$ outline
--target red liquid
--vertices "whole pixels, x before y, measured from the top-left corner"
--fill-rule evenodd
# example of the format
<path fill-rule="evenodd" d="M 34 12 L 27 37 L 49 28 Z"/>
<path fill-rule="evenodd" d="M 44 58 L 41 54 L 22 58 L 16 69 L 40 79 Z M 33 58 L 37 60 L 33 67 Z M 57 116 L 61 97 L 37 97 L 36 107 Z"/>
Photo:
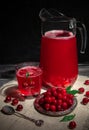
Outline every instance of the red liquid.
<path fill-rule="evenodd" d="M 56 86 L 61 86 L 66 87 L 70 85 L 73 85 L 77 77 L 78 73 L 77 53 L 76 43 L 76 39 L 75 34 L 74 36 L 71 32 L 65 31 L 54 30 L 52 31 L 46 32 L 45 35 L 42 36 L 41 47 L 40 64 L 41 69 L 42 67 L 43 73 L 43 85 Z"/>
<path fill-rule="evenodd" d="M 31 96 L 35 95 L 33 96 L 40 94 L 40 92 L 42 85 L 42 70 L 39 68 L 31 66 L 27 66 L 25 67 L 24 67 L 18 70 L 16 74 L 17 79 L 18 83 L 18 87 L 22 94 L 22 95 L 27 96 Z"/>

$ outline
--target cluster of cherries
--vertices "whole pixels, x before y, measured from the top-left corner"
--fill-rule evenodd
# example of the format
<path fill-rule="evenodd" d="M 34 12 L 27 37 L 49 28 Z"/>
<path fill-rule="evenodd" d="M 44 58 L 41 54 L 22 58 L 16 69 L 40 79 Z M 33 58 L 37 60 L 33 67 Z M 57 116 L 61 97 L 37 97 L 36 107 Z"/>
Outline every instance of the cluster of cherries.
<path fill-rule="evenodd" d="M 39 105 L 40 103 L 41 107 L 47 111 L 54 111 L 52 112 L 57 111 L 62 111 L 67 109 L 73 105 L 73 101 L 74 97 L 72 94 L 68 94 L 65 89 L 61 88 L 50 88 L 52 89 L 48 89 L 44 94 L 43 96 L 39 101 Z M 80 95 L 81 94 L 82 94 L 85 92 L 85 93 L 84 96 L 81 102 L 83 105 L 87 105 L 89 102 L 89 91 L 86 91 L 86 93 L 85 90 L 83 87 L 80 87 L 78 90 Z M 73 120 L 69 122 L 68 126 L 71 130 L 72 129 L 76 128 L 77 125 L 75 121 Z M 87 80 L 83 83 L 86 85 L 89 85 L 89 80 Z"/>
<path fill-rule="evenodd" d="M 4 102 L 7 103 L 11 103 L 11 105 L 16 106 L 16 110 L 19 111 L 21 111 L 23 109 L 23 105 L 21 104 L 19 104 L 19 99 L 17 98 L 12 98 L 11 96 L 7 95 L 5 98 Z"/>
<path fill-rule="evenodd" d="M 89 103 L 89 90 L 87 91 L 86 92 L 84 91 L 86 90 L 82 87 L 81 87 L 78 89 L 80 94 L 81 94 L 85 93 L 83 99 L 82 98 L 81 104 L 86 105 Z M 87 80 L 83 83 L 86 85 L 89 85 L 89 80 Z"/>
<path fill-rule="evenodd" d="M 64 111 L 70 108 L 73 104 L 74 99 L 74 95 L 72 94 L 68 94 L 66 90 L 66 89 L 59 87 L 61 88 L 51 88 L 49 89 L 44 93 L 42 98 L 40 98 L 39 103 L 41 107 L 47 111 L 57 112 Z M 74 121 L 70 121 L 68 126 L 71 130 L 72 129 L 76 128 L 76 122 Z"/>
<path fill-rule="evenodd" d="M 40 98 L 39 103 L 40 106 L 47 111 L 58 112 L 56 111 L 60 112 L 58 111 L 64 111 L 71 107 L 73 104 L 74 99 L 74 95 L 70 94 L 69 94 L 65 91 L 67 90 L 61 87 L 58 88 L 50 88 L 44 93 L 42 98 Z"/>

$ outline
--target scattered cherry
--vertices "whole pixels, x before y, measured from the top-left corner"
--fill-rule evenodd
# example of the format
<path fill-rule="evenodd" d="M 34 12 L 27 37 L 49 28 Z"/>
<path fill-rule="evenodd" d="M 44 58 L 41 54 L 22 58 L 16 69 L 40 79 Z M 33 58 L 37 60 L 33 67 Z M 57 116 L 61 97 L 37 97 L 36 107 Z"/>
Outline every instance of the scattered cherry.
<path fill-rule="evenodd" d="M 87 85 L 89 85 L 89 80 L 85 80 L 84 84 Z"/>
<path fill-rule="evenodd" d="M 18 100 L 19 99 L 15 98 L 13 99 L 11 104 L 15 106 L 16 105 L 18 104 Z"/>
<path fill-rule="evenodd" d="M 86 98 L 83 98 L 81 103 L 84 105 L 86 105 L 89 101 L 89 99 L 85 97 Z"/>
<path fill-rule="evenodd" d="M 19 106 L 18 104 L 16 110 L 19 111 L 21 111 L 23 109 L 23 105 L 19 104 Z"/>
<path fill-rule="evenodd" d="M 6 96 L 5 100 L 3 101 L 7 103 L 11 102 L 11 96 Z"/>
<path fill-rule="evenodd" d="M 84 91 L 85 91 L 83 87 L 80 87 L 78 90 L 80 94 L 84 93 Z"/>
<path fill-rule="evenodd" d="M 70 123 L 69 121 L 69 126 L 67 126 L 71 129 L 77 128 L 76 127 L 77 125 L 75 121 L 71 121 Z"/>
<path fill-rule="evenodd" d="M 11 102 L 11 105 L 16 106 L 17 105 L 16 109 L 17 111 L 21 111 L 23 109 L 23 105 L 17 103 L 19 102 L 19 99 L 18 98 L 12 98 L 11 96 L 8 95 L 5 98 L 4 102 L 9 103 Z M 17 104 L 18 104 L 18 105 Z"/>
<path fill-rule="evenodd" d="M 89 91 L 86 91 L 85 96 L 88 97 L 89 97 Z"/>

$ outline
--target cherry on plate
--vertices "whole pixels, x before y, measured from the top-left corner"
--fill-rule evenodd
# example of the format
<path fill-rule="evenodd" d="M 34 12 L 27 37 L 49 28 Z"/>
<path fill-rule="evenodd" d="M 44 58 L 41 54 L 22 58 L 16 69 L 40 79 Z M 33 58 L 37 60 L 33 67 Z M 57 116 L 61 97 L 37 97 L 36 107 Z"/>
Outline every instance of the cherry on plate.
<path fill-rule="evenodd" d="M 85 96 L 88 97 L 89 97 L 89 91 L 86 91 Z"/>
<path fill-rule="evenodd" d="M 83 98 L 81 103 L 84 105 L 88 104 L 89 100 L 89 99 L 85 97 L 86 98 Z"/>
<path fill-rule="evenodd" d="M 83 87 L 80 87 L 78 90 L 80 94 L 84 93 L 84 91 L 85 91 Z"/>
<path fill-rule="evenodd" d="M 89 80 L 85 80 L 84 84 L 87 85 L 89 85 Z"/>

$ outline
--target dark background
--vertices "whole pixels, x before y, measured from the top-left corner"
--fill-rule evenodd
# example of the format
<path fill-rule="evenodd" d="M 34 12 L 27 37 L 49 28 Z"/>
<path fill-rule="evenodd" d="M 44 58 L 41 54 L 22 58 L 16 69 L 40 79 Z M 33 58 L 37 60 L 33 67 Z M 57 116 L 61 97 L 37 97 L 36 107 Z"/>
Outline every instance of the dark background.
<path fill-rule="evenodd" d="M 46 1 L 41 1 L 43 2 L 39 3 L 39 8 L 38 6 L 36 7 L 32 6 L 35 4 L 36 6 L 36 2 L 34 0 L 33 3 L 27 1 L 23 2 L 22 2 L 19 4 L 15 2 L 11 3 L 9 2 L 1 4 L 0 5 L 1 6 L 0 11 L 0 64 L 10 64 L 28 61 L 39 61 L 40 53 L 40 39 L 41 35 L 40 32 L 40 28 L 41 22 L 39 18 L 39 11 L 43 8 L 45 7 L 47 9 L 52 8 L 54 8 L 67 15 L 67 16 L 74 17 L 78 20 L 84 23 L 87 29 L 87 33 L 88 37 L 89 37 L 89 15 L 88 10 L 87 3 L 84 3 L 82 7 L 81 5 L 83 4 L 77 4 L 77 7 L 74 7 L 74 3 L 73 3 L 70 5 L 65 3 L 57 3 L 56 1 L 56 6 L 51 0 L 51 4 L 49 8 L 44 6 L 47 4 Z M 79 63 L 84 63 L 89 62 L 89 46 L 88 41 L 89 43 L 89 38 L 87 40 L 87 46 L 85 54 L 81 54 L 79 53 L 80 47 L 80 45 L 78 45 L 78 57 Z M 43 6 L 40 5 L 42 4 Z"/>

